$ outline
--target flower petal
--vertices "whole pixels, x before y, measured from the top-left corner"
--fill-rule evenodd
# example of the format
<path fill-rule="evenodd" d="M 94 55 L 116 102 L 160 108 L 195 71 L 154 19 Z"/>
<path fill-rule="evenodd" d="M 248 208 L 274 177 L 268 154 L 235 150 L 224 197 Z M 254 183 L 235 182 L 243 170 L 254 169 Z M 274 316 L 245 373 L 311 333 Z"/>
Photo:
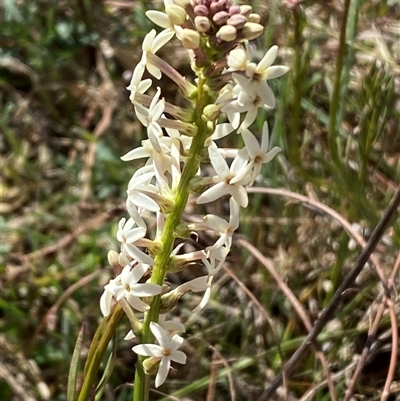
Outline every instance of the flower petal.
<path fill-rule="evenodd" d="M 133 347 L 132 350 L 139 355 L 146 356 L 162 357 L 163 356 L 163 352 L 162 348 L 158 345 L 154 344 L 140 344 Z"/>

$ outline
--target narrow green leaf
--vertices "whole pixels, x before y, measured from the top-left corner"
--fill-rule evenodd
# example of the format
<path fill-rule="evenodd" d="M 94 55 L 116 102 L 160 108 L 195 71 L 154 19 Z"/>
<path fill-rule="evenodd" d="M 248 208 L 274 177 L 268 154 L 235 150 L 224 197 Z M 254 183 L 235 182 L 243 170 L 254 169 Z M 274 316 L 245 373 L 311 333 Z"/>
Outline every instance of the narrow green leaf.
<path fill-rule="evenodd" d="M 104 391 L 104 389 L 111 376 L 115 366 L 116 360 L 116 345 L 115 336 L 114 334 L 112 351 L 110 354 L 102 377 L 96 389 L 96 395 L 95 399 L 96 401 L 100 401 Z"/>
<path fill-rule="evenodd" d="M 68 379 L 67 396 L 67 401 L 76 401 L 76 382 L 79 363 L 79 358 L 82 346 L 82 343 L 85 330 L 85 324 L 82 324 L 75 346 L 72 357 L 71 362 Z"/>

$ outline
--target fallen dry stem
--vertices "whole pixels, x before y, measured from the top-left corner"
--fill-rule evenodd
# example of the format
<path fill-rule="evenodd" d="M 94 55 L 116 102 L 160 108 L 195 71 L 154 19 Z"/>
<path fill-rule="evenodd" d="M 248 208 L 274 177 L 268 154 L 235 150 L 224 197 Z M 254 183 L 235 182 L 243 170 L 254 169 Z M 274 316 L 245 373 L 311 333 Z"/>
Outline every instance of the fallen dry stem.
<path fill-rule="evenodd" d="M 400 185 L 394 194 L 390 203 L 386 209 L 384 214 L 372 233 L 367 244 L 360 254 L 353 267 L 347 275 L 333 296 L 329 304 L 322 312 L 319 319 L 316 321 L 312 330 L 302 344 L 292 356 L 286 364 L 282 372 L 278 374 L 269 387 L 261 396 L 258 401 L 265 401 L 271 399 L 276 390 L 282 382 L 283 374 L 289 375 L 302 359 L 312 343 L 314 344 L 318 336 L 331 318 L 340 303 L 343 292 L 350 287 L 351 287 L 363 268 L 370 258 L 373 251 L 381 239 L 393 216 L 396 212 L 400 204 Z M 285 196 L 295 197 L 290 194 L 298 195 L 289 191 L 266 189 L 261 192 Z M 302 201 L 309 201 L 308 198 L 299 196 L 306 199 Z"/>
<path fill-rule="evenodd" d="M 346 392 L 344 401 L 348 401 L 353 394 L 360 375 L 365 365 L 369 351 L 375 341 L 380 322 L 386 307 L 388 299 L 386 295 L 384 294 L 382 299 L 380 305 L 370 329 L 362 352 L 357 364 L 356 368 L 352 377 L 350 383 Z M 400 267 L 400 253 L 399 253 L 390 277 L 388 283 L 389 290 L 393 287 L 394 281 L 396 277 Z M 393 344 L 392 353 L 392 357 L 394 348 L 398 349 L 397 348 L 397 343 Z M 389 372 L 395 370 L 390 367 L 388 374 L 389 379 Z M 393 363 L 396 365 L 396 358 Z M 389 385 L 390 386 L 392 380 L 390 380 Z M 392 325 L 392 332 L 393 330 L 393 323 Z M 395 330 L 397 335 L 397 328 Z"/>
<path fill-rule="evenodd" d="M 246 240 L 242 238 L 236 240 L 260 261 L 265 267 L 277 283 L 279 287 L 288 299 L 301 319 L 306 329 L 310 333 L 312 329 L 312 325 L 302 305 L 294 294 L 277 272 L 272 261 L 267 258 L 256 248 Z M 316 346 L 317 350 L 317 356 L 320 360 L 325 374 L 326 376 L 331 398 L 332 401 L 336 401 L 337 399 L 333 383 L 326 358 L 322 351 L 320 351 L 318 346 Z"/>

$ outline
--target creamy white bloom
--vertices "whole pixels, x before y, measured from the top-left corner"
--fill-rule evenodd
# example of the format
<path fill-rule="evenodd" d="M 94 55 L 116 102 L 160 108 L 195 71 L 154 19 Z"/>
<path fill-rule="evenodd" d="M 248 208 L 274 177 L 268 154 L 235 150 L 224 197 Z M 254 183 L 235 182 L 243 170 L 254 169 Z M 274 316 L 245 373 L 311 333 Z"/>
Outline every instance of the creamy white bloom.
<path fill-rule="evenodd" d="M 111 309 L 112 299 L 114 296 L 114 291 L 117 286 L 120 285 L 121 281 L 121 277 L 119 274 L 115 279 L 111 279 L 108 284 L 107 283 L 104 287 L 104 291 L 100 299 L 100 308 L 102 313 L 104 317 L 107 317 L 110 313 Z"/>
<path fill-rule="evenodd" d="M 146 233 L 146 228 L 142 227 L 134 227 L 135 223 L 134 219 L 130 217 L 127 221 L 126 218 L 122 218 L 119 222 L 117 234 L 117 238 L 121 243 L 120 264 L 124 265 L 131 262 L 132 259 L 135 259 L 141 262 L 146 263 L 150 265 L 154 265 L 154 260 L 148 255 L 139 249 L 136 245 L 140 245 L 140 240 L 143 239 Z"/>
<path fill-rule="evenodd" d="M 206 215 L 203 220 L 206 225 L 221 236 L 214 245 L 205 249 L 208 251 L 215 250 L 221 247 L 225 246 L 229 252 L 232 244 L 232 236 L 239 226 L 240 208 L 238 203 L 237 203 L 232 196 L 230 199 L 230 217 L 229 222 L 217 216 L 210 214 Z"/>
<path fill-rule="evenodd" d="M 136 95 L 145 93 L 148 90 L 152 83 L 152 79 L 146 79 L 142 81 L 143 74 L 145 70 L 145 64 L 139 63 L 135 68 L 133 72 L 131 82 L 127 88 L 131 93 L 129 98 L 132 103 L 134 103 L 136 99 Z"/>
<path fill-rule="evenodd" d="M 154 176 L 154 168 L 151 164 L 150 166 L 144 166 L 151 171 L 140 174 L 141 173 L 140 169 L 134 174 L 129 183 L 127 192 L 128 194 L 127 204 L 132 204 L 143 209 L 155 212 L 159 211 L 160 207 L 156 201 L 152 197 L 147 195 L 140 190 L 144 187 L 148 189 L 150 183 Z M 129 205 L 128 208 L 129 211 Z"/>
<path fill-rule="evenodd" d="M 169 372 L 172 361 L 182 364 L 186 364 L 186 355 L 177 349 L 183 344 L 184 339 L 177 334 L 173 335 L 170 339 L 167 332 L 158 323 L 152 322 L 150 324 L 150 329 L 155 337 L 159 344 L 140 344 L 133 347 L 132 350 L 139 355 L 157 358 L 160 362 L 155 381 L 155 385 L 157 388 L 164 383 Z"/>
<path fill-rule="evenodd" d="M 142 51 L 143 49 L 142 57 L 139 64 L 145 65 L 149 73 L 155 77 L 155 78 L 160 79 L 162 75 L 160 69 L 148 62 L 148 53 L 154 54 L 170 40 L 174 36 L 174 32 L 167 30 L 162 31 L 158 36 L 153 28 L 146 36 L 142 44 Z"/>
<path fill-rule="evenodd" d="M 137 283 L 149 269 L 149 265 L 138 263 L 132 270 L 130 264 L 125 266 L 121 273 L 104 286 L 104 291 L 100 299 L 100 308 L 102 313 L 105 317 L 109 315 L 111 310 L 112 299 L 114 298 L 118 301 L 125 297 L 129 304 L 135 309 L 141 311 L 145 311 L 149 309 L 148 305 L 139 299 L 139 297 L 147 297 L 157 295 L 161 293 L 161 287 L 157 285 L 144 283 Z"/>
<path fill-rule="evenodd" d="M 261 142 L 261 146 L 255 136 L 247 129 L 241 130 L 241 134 L 245 143 L 248 154 L 250 158 L 250 162 L 247 167 L 247 169 L 252 171 L 252 179 L 249 185 L 252 185 L 254 181 L 260 173 L 263 165 L 271 161 L 275 156 L 275 155 L 281 151 L 280 147 L 275 147 L 268 151 L 269 143 L 269 136 L 268 123 L 264 122 Z"/>
<path fill-rule="evenodd" d="M 158 122 L 165 109 L 165 99 L 158 100 L 161 94 L 161 90 L 162 89 L 158 88 L 156 93 L 153 98 L 148 109 L 142 105 L 136 102 L 134 104 L 137 117 L 144 126 L 147 127 L 147 131 L 148 137 L 153 147 L 157 152 L 161 153 L 161 148 L 160 141 L 163 136 L 162 128 Z"/>
<path fill-rule="evenodd" d="M 271 108 L 275 108 L 275 97 L 271 89 L 268 85 L 267 81 L 281 76 L 287 73 L 289 69 L 288 67 L 279 65 L 273 67 L 272 64 L 276 58 L 278 50 L 278 46 L 272 46 L 258 64 L 251 62 L 248 63 L 243 74 L 233 73 L 232 76 L 234 80 L 240 87 L 240 92 L 238 96 L 238 100 L 239 104 L 244 104 L 248 98 L 254 98 L 259 97 L 265 105 Z"/>
<path fill-rule="evenodd" d="M 150 266 L 139 262 L 135 267 L 131 269 L 131 265 L 126 265 L 120 275 L 119 282 L 115 283 L 112 289 L 114 295 L 117 301 L 125 298 L 131 306 L 133 308 L 142 312 L 149 310 L 149 305 L 142 301 L 139 297 L 147 297 L 157 295 L 161 293 L 162 288 L 158 285 L 147 283 L 139 283 L 139 281 L 148 270 L 149 270 Z"/>
<path fill-rule="evenodd" d="M 232 163 L 230 167 L 217 148 L 211 147 L 208 150 L 211 163 L 217 175 L 214 179 L 215 185 L 208 189 L 199 196 L 196 203 L 201 204 L 211 202 L 221 197 L 226 194 L 230 194 L 240 206 L 247 207 L 248 203 L 248 197 L 244 185 L 248 185 L 249 178 L 242 174 L 248 164 L 247 153 L 239 151 Z"/>

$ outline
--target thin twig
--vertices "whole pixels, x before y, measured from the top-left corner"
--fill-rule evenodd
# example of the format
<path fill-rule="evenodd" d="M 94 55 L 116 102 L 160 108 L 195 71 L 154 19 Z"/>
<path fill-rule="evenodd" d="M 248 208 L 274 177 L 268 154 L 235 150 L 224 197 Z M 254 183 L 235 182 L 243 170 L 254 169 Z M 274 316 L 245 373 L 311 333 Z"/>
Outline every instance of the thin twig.
<path fill-rule="evenodd" d="M 39 335 L 42 330 L 47 326 L 48 329 L 54 331 L 57 319 L 57 311 L 61 306 L 75 291 L 84 286 L 97 277 L 102 273 L 102 270 L 96 270 L 96 271 L 82 278 L 78 281 L 66 289 L 61 295 L 55 303 L 47 312 L 38 325 L 33 336 L 31 347 L 32 349 L 34 348 Z"/>
<path fill-rule="evenodd" d="M 126 208 L 123 206 L 118 206 L 88 220 L 84 223 L 79 225 L 73 232 L 63 237 L 55 243 L 43 248 L 21 256 L 18 258 L 21 263 L 25 265 L 16 271 L 10 271 L 7 276 L 8 280 L 13 280 L 18 275 L 30 270 L 30 268 L 27 264 L 31 259 L 42 258 L 47 255 L 54 253 L 70 244 L 73 240 L 89 230 L 95 229 L 111 218 L 112 218 L 120 214 Z"/>
<path fill-rule="evenodd" d="M 277 283 L 279 287 L 288 299 L 301 319 L 306 329 L 310 333 L 312 329 L 312 325 L 303 307 L 289 287 L 282 279 L 277 272 L 272 261 L 267 258 L 255 247 L 246 240 L 240 237 L 237 242 L 244 247 L 258 259 L 266 268 Z M 331 401 L 335 401 L 337 399 L 334 387 L 326 358 L 322 351 L 320 351 L 317 345 L 317 355 L 321 362 L 324 372 L 326 376 L 331 397 Z"/>
<path fill-rule="evenodd" d="M 360 254 L 353 267 L 347 275 L 333 296 L 329 304 L 321 314 L 320 318 L 316 321 L 313 329 L 302 344 L 292 356 L 285 366 L 283 371 L 286 375 L 290 374 L 293 370 L 303 358 L 305 354 L 308 350 L 311 344 L 313 344 L 327 323 L 331 318 L 340 303 L 341 298 L 344 291 L 353 285 L 355 280 L 362 270 L 364 266 L 368 261 L 373 251 L 381 239 L 393 216 L 397 210 L 400 204 L 400 186 L 399 186 L 394 194 L 390 203 L 378 224 L 375 228 L 366 246 Z M 271 399 L 276 390 L 282 382 L 283 373 L 281 371 L 272 382 L 270 386 L 261 396 L 258 401 L 265 401 Z"/>
<path fill-rule="evenodd" d="M 382 395 L 381 401 L 386 401 L 390 393 L 390 387 L 393 380 L 397 363 L 398 355 L 398 325 L 393 303 L 391 299 L 388 299 L 387 302 L 391 324 L 392 336 L 392 346 L 390 363 L 387 376 Z"/>
<path fill-rule="evenodd" d="M 288 190 L 267 188 L 254 187 L 246 189 L 248 193 L 259 193 L 283 196 L 295 199 L 301 202 L 320 210 L 334 219 L 350 234 L 363 249 L 367 245 L 361 234 L 359 234 L 343 216 L 328 206 L 320 202 L 300 194 Z M 378 260 L 375 255 L 371 254 L 370 257 L 370 261 L 374 268 L 376 270 L 384 288 L 387 289 L 387 281 Z"/>
<path fill-rule="evenodd" d="M 369 330 L 368 336 L 365 342 L 364 348 L 358 361 L 357 365 L 345 394 L 344 401 L 348 401 L 353 394 L 356 386 L 358 382 L 359 377 L 365 365 L 369 351 L 376 337 L 377 332 L 379 327 L 379 324 L 386 307 L 388 298 L 385 294 L 382 299 L 379 307 L 373 322 Z M 392 272 L 388 282 L 389 291 L 392 287 L 395 279 L 400 268 L 400 253 L 399 253 Z"/>

